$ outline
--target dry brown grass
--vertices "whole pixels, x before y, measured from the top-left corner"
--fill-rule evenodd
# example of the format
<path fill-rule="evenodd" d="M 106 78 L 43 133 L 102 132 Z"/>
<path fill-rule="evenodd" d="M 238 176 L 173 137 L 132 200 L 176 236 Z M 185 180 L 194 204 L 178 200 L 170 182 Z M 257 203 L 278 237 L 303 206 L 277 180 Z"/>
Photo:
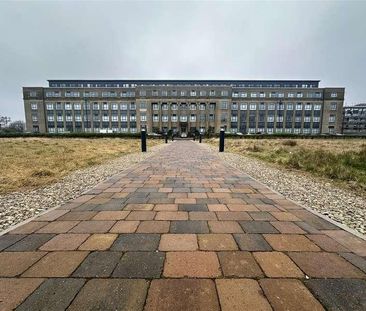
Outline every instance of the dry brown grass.
<path fill-rule="evenodd" d="M 290 139 L 225 139 L 225 151 L 246 155 L 257 158 L 290 169 L 305 171 L 317 176 L 332 180 L 349 189 L 354 190 L 362 195 L 366 195 L 366 140 L 362 139 Z M 207 142 L 218 147 L 218 139 L 212 139 Z"/>
<path fill-rule="evenodd" d="M 33 189 L 56 181 L 75 170 L 84 168 L 103 163 L 104 161 L 118 157 L 127 154 L 140 151 L 140 143 L 139 139 L 121 139 L 117 138 L 85 139 L 70 138 L 66 139 L 58 138 L 1 138 L 0 143 L 0 195 L 14 191 L 19 191 Z M 148 148 L 163 142 L 161 140 L 148 140 Z"/>

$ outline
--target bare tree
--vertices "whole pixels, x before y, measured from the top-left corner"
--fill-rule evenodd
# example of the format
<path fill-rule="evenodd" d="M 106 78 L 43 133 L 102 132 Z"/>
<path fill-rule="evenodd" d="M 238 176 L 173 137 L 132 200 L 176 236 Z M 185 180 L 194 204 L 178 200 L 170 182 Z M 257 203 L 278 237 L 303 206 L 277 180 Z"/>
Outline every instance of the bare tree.
<path fill-rule="evenodd" d="M 23 121 L 19 120 L 17 121 L 11 122 L 9 125 L 9 129 L 16 132 L 20 133 L 24 132 L 25 128 L 25 123 Z"/>

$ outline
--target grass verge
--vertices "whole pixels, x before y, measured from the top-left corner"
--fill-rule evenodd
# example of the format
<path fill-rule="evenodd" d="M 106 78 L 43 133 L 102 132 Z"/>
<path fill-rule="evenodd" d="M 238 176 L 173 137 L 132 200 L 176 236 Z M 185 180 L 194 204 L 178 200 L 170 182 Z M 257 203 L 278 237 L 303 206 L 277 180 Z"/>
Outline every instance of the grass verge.
<path fill-rule="evenodd" d="M 362 139 L 346 140 L 301 140 L 297 139 L 265 140 L 235 140 L 227 139 L 225 142 L 225 151 L 251 156 L 289 169 L 305 171 L 317 176 L 329 179 L 357 192 L 363 196 L 366 196 L 366 141 Z M 213 145 L 218 145 L 218 139 L 212 139 L 207 142 Z"/>
<path fill-rule="evenodd" d="M 75 170 L 84 168 L 103 163 L 104 161 L 128 154 L 140 151 L 140 139 L 134 139 L 104 138 L 99 139 L 53 138 L 0 138 L 0 194 L 4 194 L 15 191 L 29 190 L 55 182 L 66 175 Z M 161 143 L 164 141 L 155 139 L 153 140 L 148 140 L 148 148 Z"/>

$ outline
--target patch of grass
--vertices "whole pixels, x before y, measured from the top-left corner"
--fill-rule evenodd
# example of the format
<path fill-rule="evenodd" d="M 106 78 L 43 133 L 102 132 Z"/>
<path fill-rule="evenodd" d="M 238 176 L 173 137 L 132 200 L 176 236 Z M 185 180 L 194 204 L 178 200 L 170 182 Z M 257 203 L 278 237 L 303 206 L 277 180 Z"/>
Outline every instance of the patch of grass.
<path fill-rule="evenodd" d="M 242 154 L 253 157 L 290 169 L 305 171 L 317 176 L 329 179 L 335 181 L 341 186 L 354 190 L 361 195 L 366 197 L 366 145 L 365 140 L 361 139 L 347 140 L 331 140 L 327 139 L 307 140 L 295 139 L 287 140 L 270 140 L 264 139 L 259 141 L 226 139 L 225 144 L 225 151 Z M 210 139 L 208 143 L 218 145 L 218 139 Z"/>
<path fill-rule="evenodd" d="M 72 138 L 0 138 L 0 195 L 14 191 L 29 190 L 55 182 L 66 175 L 75 170 L 84 168 L 103 163 L 107 160 L 131 153 L 140 151 L 140 139 L 100 138 L 101 139 Z M 164 141 L 155 139 L 153 140 L 148 140 L 148 148 L 161 143 Z"/>

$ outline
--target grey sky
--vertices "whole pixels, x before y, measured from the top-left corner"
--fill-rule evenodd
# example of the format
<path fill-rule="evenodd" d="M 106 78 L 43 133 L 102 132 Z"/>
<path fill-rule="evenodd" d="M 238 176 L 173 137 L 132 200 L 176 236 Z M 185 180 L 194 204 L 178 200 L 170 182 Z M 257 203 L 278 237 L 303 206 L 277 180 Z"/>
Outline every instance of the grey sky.
<path fill-rule="evenodd" d="M 228 79 L 321 79 L 321 86 L 346 86 L 346 104 L 366 102 L 366 18 L 366 2 L 314 2 L 122 2 L 0 2 L 0 115 L 6 115 L 14 119 L 24 119 L 21 86 L 46 86 L 46 79 Z"/>

